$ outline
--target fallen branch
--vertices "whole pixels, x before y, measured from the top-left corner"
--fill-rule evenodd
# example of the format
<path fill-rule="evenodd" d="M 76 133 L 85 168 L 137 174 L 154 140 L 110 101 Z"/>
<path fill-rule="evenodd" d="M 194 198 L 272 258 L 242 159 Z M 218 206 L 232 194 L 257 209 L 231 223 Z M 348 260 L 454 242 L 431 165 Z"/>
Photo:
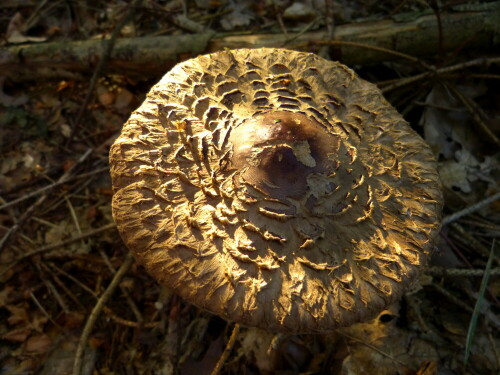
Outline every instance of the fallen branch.
<path fill-rule="evenodd" d="M 304 50 L 317 51 L 329 40 L 324 40 L 324 30 L 296 35 L 290 34 L 218 35 L 211 32 L 196 34 L 118 39 L 109 57 L 104 73 L 126 74 L 130 77 L 156 77 L 163 74 L 176 63 L 189 57 L 226 48 L 284 47 Z M 438 23 L 434 14 L 429 14 L 404 22 L 389 20 L 362 22 L 337 26 L 331 42 L 341 41 L 367 44 L 380 49 L 363 50 L 361 54 L 359 46 L 345 44 L 335 45 L 336 58 L 349 65 L 372 63 L 397 59 L 397 55 L 386 54 L 383 49 L 421 57 L 438 54 L 439 36 Z M 94 70 L 102 50 L 102 40 L 86 40 L 88 41 L 58 42 L 10 46 L 0 50 L 0 70 L 14 81 L 32 80 L 40 77 L 76 79 Z M 473 51 L 475 55 L 495 52 L 500 40 L 500 30 L 497 25 L 500 17 L 500 2 L 494 2 L 459 11 L 443 13 L 441 17 L 443 32 L 443 53 L 467 50 Z"/>
<path fill-rule="evenodd" d="M 80 80 L 87 76 L 94 71 L 99 63 L 102 53 L 102 40 L 87 40 L 83 41 L 59 42 L 19 45 L 5 48 L 0 51 L 0 71 L 14 81 L 27 81 L 39 78 L 66 79 L 73 79 Z M 206 49 L 208 41 L 214 34 L 207 33 L 201 34 L 117 39 L 102 71 L 103 74 L 126 74 L 131 77 L 151 77 L 162 74 L 178 62 L 191 56 L 197 55 Z"/>

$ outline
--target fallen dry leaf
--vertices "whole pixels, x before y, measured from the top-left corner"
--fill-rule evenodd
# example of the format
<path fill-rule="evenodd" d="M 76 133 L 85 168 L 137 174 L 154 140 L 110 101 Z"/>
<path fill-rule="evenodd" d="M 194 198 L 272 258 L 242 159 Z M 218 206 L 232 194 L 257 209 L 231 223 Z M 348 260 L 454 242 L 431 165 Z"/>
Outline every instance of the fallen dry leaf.
<path fill-rule="evenodd" d="M 17 12 L 11 19 L 7 28 L 6 37 L 7 42 L 13 44 L 17 44 L 29 42 L 34 43 L 47 41 L 45 37 L 38 37 L 26 36 L 22 31 L 24 25 L 24 21 L 21 13 Z"/>
<path fill-rule="evenodd" d="M 23 342 L 27 339 L 31 332 L 31 329 L 27 328 L 19 328 L 9 331 L 3 335 L 2 334 L 2 339 L 5 340 L 15 342 Z"/>
<path fill-rule="evenodd" d="M 50 348 L 52 343 L 52 339 L 46 334 L 38 334 L 29 338 L 26 343 L 25 348 L 26 351 L 31 353 L 38 354 L 46 353 Z"/>

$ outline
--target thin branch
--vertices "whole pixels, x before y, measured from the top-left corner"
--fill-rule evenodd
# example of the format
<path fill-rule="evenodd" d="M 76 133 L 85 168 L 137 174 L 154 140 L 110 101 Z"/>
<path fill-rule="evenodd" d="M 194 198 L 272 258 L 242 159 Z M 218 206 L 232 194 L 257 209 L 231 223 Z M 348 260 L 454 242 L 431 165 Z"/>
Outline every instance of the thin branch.
<path fill-rule="evenodd" d="M 132 321 L 121 318 L 108 307 L 104 306 L 103 310 L 111 319 L 117 323 L 128 327 L 137 328 L 153 328 L 158 327 L 161 323 L 161 321 L 146 322 L 140 321 Z"/>
<path fill-rule="evenodd" d="M 358 339 L 358 338 L 346 333 L 339 329 L 336 332 L 347 338 L 352 341 L 365 346 L 369 348 L 383 356 L 392 360 L 393 362 L 398 364 L 409 370 L 410 369 L 408 365 L 391 355 L 387 353 L 375 346 L 365 341 Z"/>
<path fill-rule="evenodd" d="M 428 267 L 424 272 L 432 276 L 460 276 L 469 277 L 473 276 L 475 277 L 479 277 L 484 275 L 484 269 L 468 269 L 456 268 L 434 267 Z M 500 275 L 500 268 L 493 268 L 490 270 L 490 274 L 496 276 Z"/>
<path fill-rule="evenodd" d="M 38 199 L 33 205 L 29 207 L 19 219 L 18 222 L 13 225 L 2 238 L 0 241 L 0 251 L 21 227 L 30 216 L 35 212 L 37 208 L 43 204 L 47 197 L 46 193 Z M 57 182 L 60 183 L 65 182 L 71 175 L 77 166 L 85 161 L 90 154 L 92 153 L 92 149 L 89 148 L 76 162 L 73 166 L 66 171 L 59 179 Z"/>
<path fill-rule="evenodd" d="M 500 140 L 495 134 L 488 126 L 483 120 L 486 116 L 480 108 L 470 99 L 461 93 L 457 88 L 450 84 L 447 84 L 447 86 L 455 97 L 460 101 L 461 101 L 471 114 L 473 119 L 483 130 L 491 139 L 495 143 L 500 146 Z"/>
<path fill-rule="evenodd" d="M 39 254 L 50 251 L 59 247 L 62 247 L 67 245 L 98 234 L 105 231 L 116 228 L 115 223 L 110 223 L 100 228 L 95 229 L 87 232 L 82 233 L 82 234 L 60 242 L 42 247 L 27 253 L 23 255 L 17 259 L 7 266 L 4 270 L 0 272 L 0 277 L 2 276 L 9 270 L 19 263 L 24 260 L 32 257 Z"/>
<path fill-rule="evenodd" d="M 485 257 L 489 257 L 489 249 L 484 245 L 477 239 L 467 231 L 457 222 L 454 222 L 448 225 L 454 230 L 449 233 L 458 241 L 472 250 L 481 255 Z M 500 259 L 494 258 L 495 265 L 500 265 Z M 466 259 L 466 263 L 468 262 Z"/>
<path fill-rule="evenodd" d="M 141 322 L 144 320 L 140 311 L 135 302 L 130 295 L 129 291 L 123 286 L 120 286 L 121 290 L 125 297 L 128 303 L 130 308 L 139 322 Z M 112 273 L 115 273 L 116 271 L 114 267 L 111 263 L 107 254 L 101 249 L 100 248 L 99 252 L 105 263 Z"/>
<path fill-rule="evenodd" d="M 419 64 L 426 69 L 430 71 L 435 71 L 434 67 L 429 65 L 423 61 L 411 55 L 399 52 L 389 49 L 385 48 L 364 43 L 348 41 L 334 40 L 320 40 L 316 41 L 312 41 L 311 44 L 324 45 L 329 45 L 350 46 L 380 52 L 397 57 L 410 61 L 414 63 Z"/>
<path fill-rule="evenodd" d="M 444 226 L 458 220 L 463 217 L 471 214 L 479 210 L 495 201 L 500 199 L 500 192 L 499 192 L 489 197 L 466 208 L 456 212 L 453 214 L 447 216 L 442 219 L 442 225 Z"/>
<path fill-rule="evenodd" d="M 131 4 L 129 5 L 129 9 L 127 13 L 118 23 L 111 34 L 109 39 L 103 41 L 103 50 L 101 58 L 100 58 L 97 66 L 94 71 L 84 100 L 78 112 L 75 120 L 71 128 L 71 132 L 68 138 L 67 144 L 71 143 L 73 137 L 76 130 L 79 126 L 89 103 L 94 93 L 94 89 L 98 79 L 105 65 L 109 59 L 119 34 L 124 26 L 130 21 L 131 21 L 136 14 L 136 8 L 143 0 L 136 0 Z"/>
<path fill-rule="evenodd" d="M 83 173 L 66 179 L 67 180 L 59 180 L 51 184 L 32 192 L 25 194 L 18 198 L 4 204 L 0 205 L 0 210 L 5 209 L 46 192 L 64 184 L 76 180 L 89 177 L 103 172 L 109 171 L 109 165 L 95 170 L 90 172 Z"/>
<path fill-rule="evenodd" d="M 395 89 L 424 79 L 429 77 L 433 74 L 438 75 L 442 75 L 454 72 L 459 70 L 463 70 L 475 66 L 480 66 L 492 64 L 496 64 L 500 63 L 500 57 L 495 57 L 491 58 L 480 58 L 457 64 L 450 66 L 437 69 L 410 77 L 400 79 L 393 83 L 388 86 L 381 88 L 382 94 Z"/>
<path fill-rule="evenodd" d="M 211 373 L 211 375 L 217 375 L 219 374 L 222 367 L 226 361 L 233 348 L 240 330 L 240 325 L 236 323 L 235 323 L 230 337 L 225 349 L 220 357 Z"/>
<path fill-rule="evenodd" d="M 466 311 L 472 313 L 473 309 L 468 303 L 457 297 L 451 293 L 446 289 L 440 285 L 436 283 L 432 283 L 431 286 L 440 293 L 447 298 L 453 303 L 460 307 Z M 485 310 L 485 314 L 489 321 L 496 330 L 500 330 L 500 323 L 498 320 L 498 318 L 489 311 L 487 313 Z"/>
<path fill-rule="evenodd" d="M 81 336 L 79 342 L 75 356 L 75 359 L 73 369 L 73 375 L 80 375 L 83 361 L 84 352 L 87 345 L 87 341 L 96 321 L 100 314 L 105 304 L 111 296 L 114 291 L 119 285 L 120 282 L 133 263 L 134 259 L 130 251 L 126 256 L 121 266 L 113 278 L 113 279 L 94 307 L 86 323 Z"/>

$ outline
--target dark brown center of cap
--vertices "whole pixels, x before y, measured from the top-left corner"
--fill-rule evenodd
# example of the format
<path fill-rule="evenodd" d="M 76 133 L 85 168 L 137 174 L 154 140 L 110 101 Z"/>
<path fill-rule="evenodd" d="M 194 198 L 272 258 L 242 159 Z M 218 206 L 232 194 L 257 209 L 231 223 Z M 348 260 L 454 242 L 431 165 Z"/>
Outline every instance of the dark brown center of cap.
<path fill-rule="evenodd" d="M 263 190 L 274 198 L 299 197 L 303 195 L 307 187 L 307 176 L 312 173 L 325 173 L 328 169 L 328 153 L 338 149 L 338 139 L 327 132 L 324 126 L 303 114 L 289 111 L 278 111 L 270 113 L 258 115 L 246 121 L 232 130 L 229 140 L 233 144 L 232 166 L 242 170 L 241 174 L 245 181 Z"/>

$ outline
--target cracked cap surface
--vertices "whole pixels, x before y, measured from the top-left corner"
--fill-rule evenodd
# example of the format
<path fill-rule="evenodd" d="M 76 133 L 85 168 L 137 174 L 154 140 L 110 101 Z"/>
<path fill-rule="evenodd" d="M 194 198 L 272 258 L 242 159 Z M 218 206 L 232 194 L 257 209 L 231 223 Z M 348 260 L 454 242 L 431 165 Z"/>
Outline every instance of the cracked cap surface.
<path fill-rule="evenodd" d="M 430 149 L 386 100 L 375 86 L 361 79 L 349 68 L 309 53 L 264 48 L 223 51 L 179 63 L 152 88 L 145 101 L 131 116 L 111 149 L 110 160 L 114 192 L 113 214 L 122 238 L 141 264 L 158 280 L 192 303 L 232 321 L 280 332 L 325 332 L 371 318 L 401 296 L 408 285 L 415 279 L 433 248 L 433 241 L 438 232 L 442 206 L 441 188 L 434 158 Z"/>

